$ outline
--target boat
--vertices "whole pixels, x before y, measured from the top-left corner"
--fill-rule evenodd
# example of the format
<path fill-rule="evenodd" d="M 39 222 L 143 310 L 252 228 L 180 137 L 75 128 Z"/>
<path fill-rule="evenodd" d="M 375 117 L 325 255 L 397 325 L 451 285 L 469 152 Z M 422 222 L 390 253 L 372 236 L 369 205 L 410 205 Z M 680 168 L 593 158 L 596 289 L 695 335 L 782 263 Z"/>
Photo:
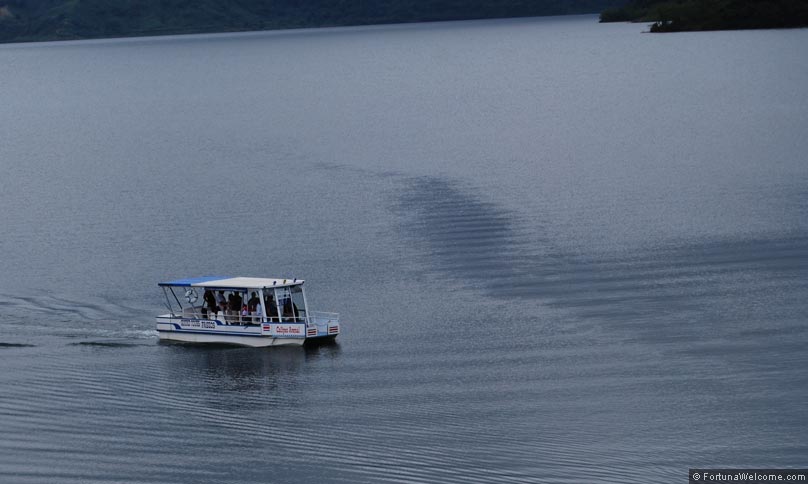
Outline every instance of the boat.
<path fill-rule="evenodd" d="M 254 347 L 301 345 L 305 343 L 333 341 L 340 332 L 339 314 L 335 313 L 309 311 L 303 280 L 267 278 L 205 276 L 162 282 L 158 284 L 163 290 L 168 313 L 156 317 L 159 339 L 182 342 L 230 344 Z"/>

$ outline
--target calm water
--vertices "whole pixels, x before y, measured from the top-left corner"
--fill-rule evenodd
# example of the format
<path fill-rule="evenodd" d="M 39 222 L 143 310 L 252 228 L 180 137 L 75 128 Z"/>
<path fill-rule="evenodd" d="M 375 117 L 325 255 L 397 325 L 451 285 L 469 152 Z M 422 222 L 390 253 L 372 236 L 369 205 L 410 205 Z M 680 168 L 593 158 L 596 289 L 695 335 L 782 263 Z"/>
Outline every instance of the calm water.
<path fill-rule="evenodd" d="M 0 481 L 12 483 L 515 482 L 685 482 L 688 466 L 804 467 L 808 448 L 808 260 L 808 29 L 652 35 L 641 25 L 600 25 L 586 17 L 0 46 Z M 162 310 L 157 281 L 204 274 L 305 277 L 312 309 L 341 312 L 344 328 L 337 345 L 311 349 L 216 348 L 158 344 L 152 317 Z"/>

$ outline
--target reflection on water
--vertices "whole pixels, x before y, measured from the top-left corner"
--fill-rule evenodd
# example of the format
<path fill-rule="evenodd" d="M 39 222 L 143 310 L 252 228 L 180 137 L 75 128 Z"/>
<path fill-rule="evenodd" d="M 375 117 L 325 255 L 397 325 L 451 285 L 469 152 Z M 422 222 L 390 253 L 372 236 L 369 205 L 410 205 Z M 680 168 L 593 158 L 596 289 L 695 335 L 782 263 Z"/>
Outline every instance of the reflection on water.
<path fill-rule="evenodd" d="M 339 354 L 339 344 L 315 347 L 246 348 L 229 345 L 197 345 L 162 341 L 159 345 L 166 349 L 161 354 L 167 370 L 166 379 L 177 382 L 181 393 L 201 397 L 216 408 L 228 409 L 235 405 L 254 405 L 270 402 L 280 394 L 287 396 L 296 395 L 304 378 L 303 372 L 307 364 L 322 358 L 337 358 Z"/>

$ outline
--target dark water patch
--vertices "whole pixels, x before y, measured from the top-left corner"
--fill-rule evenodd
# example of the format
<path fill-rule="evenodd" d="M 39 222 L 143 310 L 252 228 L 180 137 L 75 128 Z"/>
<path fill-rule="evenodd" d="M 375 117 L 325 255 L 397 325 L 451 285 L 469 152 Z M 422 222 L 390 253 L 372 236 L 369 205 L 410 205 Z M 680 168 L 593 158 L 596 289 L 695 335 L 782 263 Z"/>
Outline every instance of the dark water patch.
<path fill-rule="evenodd" d="M 12 343 L 0 342 L 0 348 L 17 348 L 30 347 L 34 347 L 37 346 L 32 344 L 16 343 Z"/>
<path fill-rule="evenodd" d="M 603 340 L 651 351 L 652 359 L 635 363 L 648 373 L 651 362 L 663 357 L 670 360 L 668 371 L 681 374 L 691 372 L 691 358 L 696 358 L 698 368 L 708 365 L 775 371 L 796 378 L 795 368 L 808 365 L 808 357 L 797 348 L 808 341 L 808 327 L 793 315 L 805 314 L 808 289 L 808 235 L 800 233 L 775 234 L 755 237 L 729 237 L 677 243 L 619 251 L 590 246 L 591 253 L 574 253 L 564 250 L 550 238 L 536 233 L 544 223 L 528 220 L 478 196 L 474 189 L 443 179 L 419 178 L 407 181 L 394 212 L 402 219 L 402 235 L 421 253 L 423 269 L 458 282 L 500 302 L 517 314 L 528 300 L 560 312 L 561 327 L 569 326 L 577 332 L 595 330 Z M 760 389 L 771 390 L 763 381 Z"/>
<path fill-rule="evenodd" d="M 632 311 L 650 314 L 658 309 L 654 302 L 674 303 L 674 307 L 708 305 L 717 298 L 772 293 L 772 286 L 800 289 L 808 284 L 808 237 L 800 234 L 754 239 L 728 239 L 676 245 L 656 249 L 639 249 L 627 254 L 605 252 L 586 255 L 563 251 L 547 237 L 536 233 L 536 220 L 527 221 L 493 203 L 480 199 L 471 189 L 446 180 L 422 177 L 407 182 L 395 211 L 404 220 L 403 232 L 411 243 L 422 251 L 431 268 L 479 288 L 497 299 L 534 298 L 555 306 L 572 309 L 597 306 L 632 305 Z"/>
<path fill-rule="evenodd" d="M 80 342 L 69 343 L 69 345 L 76 346 L 102 347 L 109 348 L 122 348 L 129 347 L 142 346 L 142 344 L 134 343 L 118 342 L 96 341 L 82 341 Z"/>
<path fill-rule="evenodd" d="M 455 183 L 440 178 L 421 177 L 404 180 L 401 195 L 393 210 L 403 219 L 402 235 L 427 256 L 427 264 L 438 271 L 477 287 L 490 291 L 497 287 L 491 281 L 506 281 L 518 278 L 524 268 L 523 260 L 540 251 L 546 240 L 522 230 L 519 219 L 515 214 L 477 196 Z"/>

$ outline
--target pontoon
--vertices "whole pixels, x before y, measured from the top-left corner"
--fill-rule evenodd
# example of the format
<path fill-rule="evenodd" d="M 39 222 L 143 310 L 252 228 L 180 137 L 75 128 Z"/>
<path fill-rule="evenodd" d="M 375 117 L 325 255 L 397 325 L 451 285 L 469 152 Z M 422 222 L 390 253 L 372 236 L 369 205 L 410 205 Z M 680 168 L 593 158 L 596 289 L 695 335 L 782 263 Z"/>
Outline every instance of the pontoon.
<path fill-rule="evenodd" d="M 157 330 L 160 339 L 199 343 L 220 343 L 259 347 L 282 345 L 301 345 L 305 342 L 333 340 L 340 333 L 339 316 L 335 313 L 309 311 L 302 280 L 243 277 L 226 277 L 207 276 L 158 283 L 163 290 L 169 313 L 157 316 Z"/>

